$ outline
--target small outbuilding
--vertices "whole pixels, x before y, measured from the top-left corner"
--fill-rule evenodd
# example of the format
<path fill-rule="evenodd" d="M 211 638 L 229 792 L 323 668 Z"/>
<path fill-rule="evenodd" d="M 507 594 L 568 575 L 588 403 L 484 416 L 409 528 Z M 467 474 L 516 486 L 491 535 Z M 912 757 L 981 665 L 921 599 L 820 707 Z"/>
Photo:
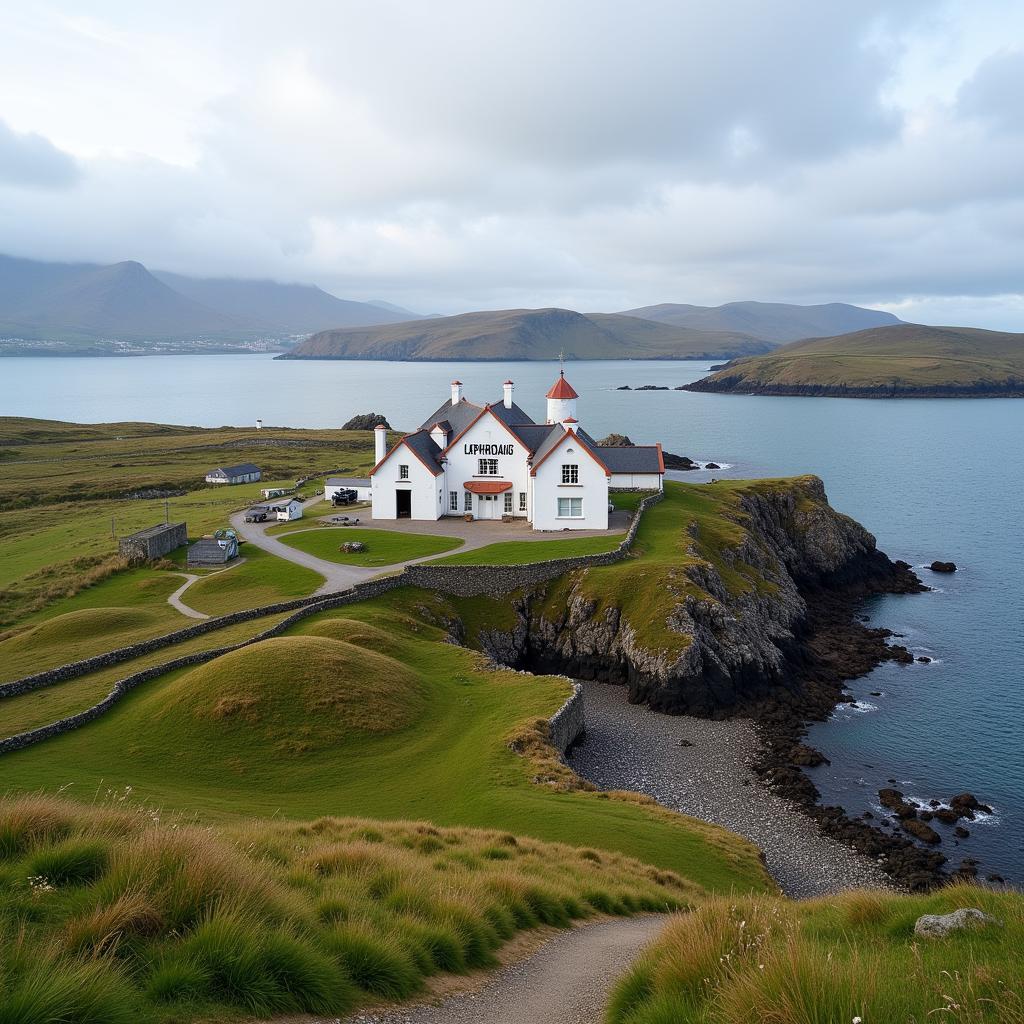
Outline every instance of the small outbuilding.
<path fill-rule="evenodd" d="M 215 468 L 207 472 L 205 479 L 207 483 L 218 484 L 239 484 L 259 481 L 261 477 L 261 470 L 255 464 L 249 463 L 238 464 L 238 465 Z"/>
<path fill-rule="evenodd" d="M 131 535 L 119 538 L 118 546 L 120 555 L 132 561 L 152 561 L 161 558 L 174 550 L 187 544 L 187 531 L 185 522 L 172 524 L 160 524 L 143 530 Z"/>
<path fill-rule="evenodd" d="M 238 555 L 238 545 L 237 538 L 232 535 L 220 537 L 203 537 L 191 544 L 188 549 L 186 562 L 188 567 L 214 567 L 226 564 Z"/>
<path fill-rule="evenodd" d="M 279 488 L 265 488 L 261 490 L 261 496 L 265 499 L 271 499 L 280 497 L 289 493 L 294 488 L 277 487 Z"/>
<path fill-rule="evenodd" d="M 268 503 L 267 507 L 270 513 L 280 521 L 288 521 L 300 519 L 303 515 L 303 505 L 297 498 L 293 497 L 280 501 Z"/>
<path fill-rule="evenodd" d="M 325 501 L 333 501 L 335 495 L 341 490 L 356 490 L 357 500 L 369 502 L 373 498 L 370 478 L 330 477 L 325 481 L 324 496 Z"/>

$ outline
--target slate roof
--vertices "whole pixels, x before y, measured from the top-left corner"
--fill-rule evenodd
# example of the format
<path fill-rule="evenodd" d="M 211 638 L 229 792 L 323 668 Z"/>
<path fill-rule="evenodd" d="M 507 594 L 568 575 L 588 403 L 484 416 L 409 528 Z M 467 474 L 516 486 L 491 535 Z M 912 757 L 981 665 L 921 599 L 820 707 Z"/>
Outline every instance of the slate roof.
<path fill-rule="evenodd" d="M 217 467 L 207 472 L 207 475 L 218 472 L 222 473 L 227 476 L 234 476 L 260 472 L 259 467 L 252 463 L 243 463 L 238 465 L 223 467 Z"/>
<path fill-rule="evenodd" d="M 514 402 L 510 408 L 505 408 L 503 400 L 491 405 L 491 409 L 497 417 L 510 426 L 523 424 L 532 425 L 534 422 L 531 417 Z"/>
<path fill-rule="evenodd" d="M 426 429 L 422 429 L 412 434 L 406 435 L 403 439 L 404 443 L 413 450 L 420 459 L 429 467 L 434 467 L 434 472 L 436 476 L 441 472 L 440 459 L 442 450 L 430 436 Z"/>
<path fill-rule="evenodd" d="M 613 473 L 662 473 L 661 461 L 657 446 L 593 446 L 595 451 Z"/>
<path fill-rule="evenodd" d="M 540 424 L 531 423 L 510 425 L 511 430 L 531 453 L 535 451 L 553 431 L 560 430 L 557 424 Z"/>
<path fill-rule="evenodd" d="M 435 424 L 442 421 L 447 421 L 455 434 L 461 432 L 481 411 L 483 407 L 463 399 L 454 406 L 449 399 L 421 424 L 419 430 L 428 430 Z"/>
<path fill-rule="evenodd" d="M 201 563 L 206 564 L 217 564 L 229 561 L 228 551 L 220 546 L 216 540 L 211 538 L 201 538 L 190 545 L 187 551 L 187 564 Z"/>
<path fill-rule="evenodd" d="M 326 486 L 336 486 L 352 488 L 355 487 L 370 487 L 370 478 L 329 477 L 326 480 Z"/>

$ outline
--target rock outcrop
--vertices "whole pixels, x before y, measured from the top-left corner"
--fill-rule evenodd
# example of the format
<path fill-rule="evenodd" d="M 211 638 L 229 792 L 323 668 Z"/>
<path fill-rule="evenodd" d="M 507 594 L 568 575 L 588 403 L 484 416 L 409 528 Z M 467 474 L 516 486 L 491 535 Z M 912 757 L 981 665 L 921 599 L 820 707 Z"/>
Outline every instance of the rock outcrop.
<path fill-rule="evenodd" d="M 943 938 L 956 931 L 999 924 L 995 918 L 977 908 L 962 908 L 944 915 L 924 915 L 917 919 L 914 929 L 914 935 L 929 938 Z"/>

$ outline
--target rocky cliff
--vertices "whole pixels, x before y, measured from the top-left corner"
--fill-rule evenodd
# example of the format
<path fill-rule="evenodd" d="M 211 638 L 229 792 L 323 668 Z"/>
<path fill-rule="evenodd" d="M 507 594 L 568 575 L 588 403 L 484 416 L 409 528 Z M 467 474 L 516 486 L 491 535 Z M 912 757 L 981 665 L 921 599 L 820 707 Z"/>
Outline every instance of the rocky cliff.
<path fill-rule="evenodd" d="M 522 667 L 628 684 L 632 701 L 645 701 L 657 710 L 717 717 L 749 708 L 767 696 L 798 698 L 805 687 L 808 656 L 803 641 L 817 625 L 812 607 L 832 604 L 839 594 L 846 606 L 870 593 L 923 589 L 906 565 L 890 561 L 876 546 L 874 537 L 858 524 L 830 507 L 820 478 L 806 477 L 790 481 L 760 482 L 732 490 L 720 511 L 737 527 L 732 543 L 703 543 L 702 531 L 714 532 L 714 525 L 681 516 L 678 525 L 687 535 L 686 553 L 667 588 L 652 586 L 648 601 L 634 601 L 630 611 L 592 591 L 588 572 L 579 573 L 569 581 L 523 594 L 516 603 L 518 622 L 513 631 L 483 631 L 479 641 L 496 660 Z M 622 580 L 622 590 L 636 591 L 627 567 Z"/>

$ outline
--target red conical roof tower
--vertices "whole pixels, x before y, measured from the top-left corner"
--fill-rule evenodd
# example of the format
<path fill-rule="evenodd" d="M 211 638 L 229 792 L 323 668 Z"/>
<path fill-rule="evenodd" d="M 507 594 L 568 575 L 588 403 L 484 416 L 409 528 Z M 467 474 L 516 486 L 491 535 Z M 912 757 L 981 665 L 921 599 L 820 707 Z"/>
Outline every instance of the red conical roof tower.
<path fill-rule="evenodd" d="M 560 370 L 559 378 L 547 393 L 545 398 L 552 399 L 574 399 L 579 397 L 573 388 L 565 379 L 564 370 Z"/>

